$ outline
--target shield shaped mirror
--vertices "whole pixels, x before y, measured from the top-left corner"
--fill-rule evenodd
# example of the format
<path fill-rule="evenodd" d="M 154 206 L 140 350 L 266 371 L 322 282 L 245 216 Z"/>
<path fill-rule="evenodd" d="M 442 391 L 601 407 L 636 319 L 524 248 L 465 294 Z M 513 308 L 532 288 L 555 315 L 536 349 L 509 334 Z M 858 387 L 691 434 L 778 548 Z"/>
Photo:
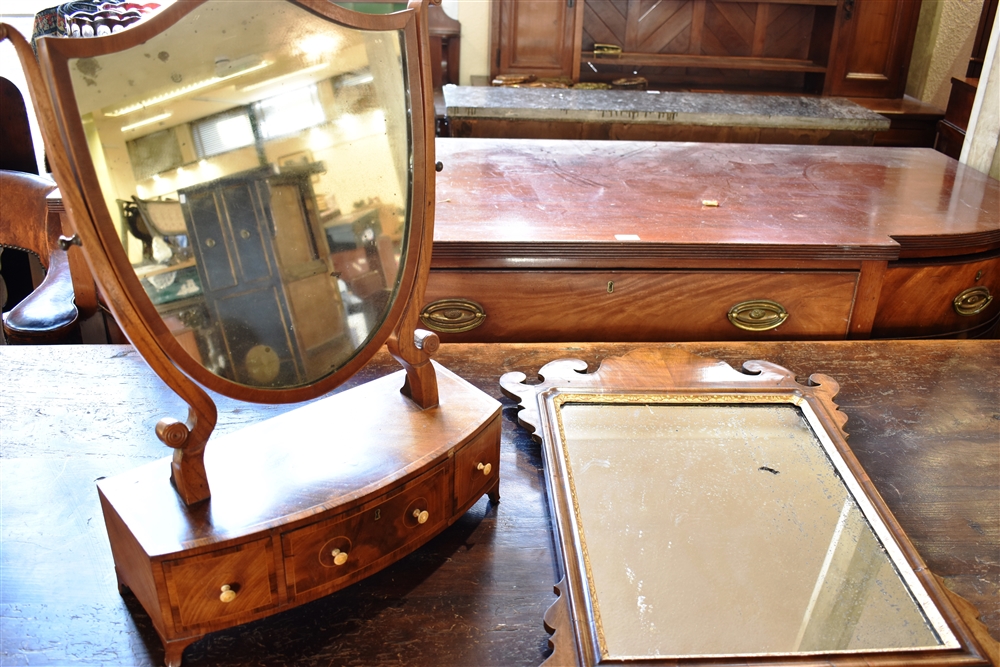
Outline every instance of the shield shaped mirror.
<path fill-rule="evenodd" d="M 54 90 L 90 213 L 106 237 L 114 265 L 131 270 L 121 280 L 141 312 L 160 321 L 174 339 L 171 357 L 195 378 L 224 393 L 229 383 L 252 388 L 280 389 L 315 384 L 339 370 L 391 325 L 388 317 L 400 290 L 413 211 L 413 80 L 420 77 L 406 49 L 405 22 L 377 30 L 365 25 L 368 17 L 325 7 L 326 16 L 294 2 L 179 2 L 150 22 L 100 40 L 44 40 L 42 52 L 59 84 Z"/>

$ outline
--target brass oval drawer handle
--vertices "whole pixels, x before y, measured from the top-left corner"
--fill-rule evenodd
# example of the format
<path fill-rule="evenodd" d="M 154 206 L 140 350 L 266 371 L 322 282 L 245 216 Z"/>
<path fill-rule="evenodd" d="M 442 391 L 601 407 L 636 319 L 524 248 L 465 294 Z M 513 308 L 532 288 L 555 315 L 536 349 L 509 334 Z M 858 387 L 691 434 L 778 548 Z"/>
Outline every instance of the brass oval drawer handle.
<path fill-rule="evenodd" d="M 336 548 L 332 550 L 331 554 L 333 561 L 336 566 L 340 566 L 346 563 L 348 559 L 348 554 Z"/>
<path fill-rule="evenodd" d="M 484 476 L 489 476 L 492 470 L 492 465 L 489 463 L 485 463 L 480 462 L 477 467 L 477 470 L 481 470 Z"/>
<path fill-rule="evenodd" d="M 781 304 L 770 300 L 762 299 L 742 302 L 735 305 L 728 312 L 728 319 L 735 327 L 748 331 L 765 331 L 775 329 L 788 319 L 788 312 Z"/>
<path fill-rule="evenodd" d="M 975 315 L 983 311 L 991 302 L 993 298 L 988 287 L 984 286 L 976 286 L 964 290 L 955 297 L 953 301 L 953 307 L 957 314 L 961 316 L 970 316 Z"/>
<path fill-rule="evenodd" d="M 413 509 L 412 516 L 416 519 L 418 524 L 425 524 L 429 517 L 429 514 L 427 510 Z"/>
<path fill-rule="evenodd" d="M 433 331 L 445 333 L 459 333 L 469 331 L 478 327 L 484 322 L 486 315 L 484 308 L 480 304 L 467 299 L 456 298 L 438 300 L 426 305 L 421 312 L 421 320 L 425 326 Z"/>
<path fill-rule="evenodd" d="M 229 603 L 236 599 L 238 593 L 232 589 L 231 585 L 227 584 L 221 587 L 221 592 L 219 598 L 222 603 Z"/>

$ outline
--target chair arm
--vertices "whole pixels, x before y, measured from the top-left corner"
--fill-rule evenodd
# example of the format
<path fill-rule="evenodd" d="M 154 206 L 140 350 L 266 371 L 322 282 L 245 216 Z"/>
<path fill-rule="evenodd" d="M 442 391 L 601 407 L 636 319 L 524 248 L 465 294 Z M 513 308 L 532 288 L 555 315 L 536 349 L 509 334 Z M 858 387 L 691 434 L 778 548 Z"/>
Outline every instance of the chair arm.
<path fill-rule="evenodd" d="M 61 250 L 53 250 L 49 257 L 49 266 L 44 280 L 34 291 L 3 316 L 3 331 L 10 344 L 41 344 L 75 342 L 73 338 L 79 336 L 76 326 L 79 313 L 74 301 L 73 282 L 66 253 Z"/>

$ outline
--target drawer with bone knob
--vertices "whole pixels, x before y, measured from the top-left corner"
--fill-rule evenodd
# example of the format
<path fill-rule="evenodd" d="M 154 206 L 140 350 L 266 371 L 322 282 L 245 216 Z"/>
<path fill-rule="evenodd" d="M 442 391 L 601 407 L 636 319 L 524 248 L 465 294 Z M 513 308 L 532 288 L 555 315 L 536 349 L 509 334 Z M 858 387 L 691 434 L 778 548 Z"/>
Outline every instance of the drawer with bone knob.
<path fill-rule="evenodd" d="M 348 585 L 398 559 L 398 550 L 413 550 L 437 532 L 437 527 L 451 518 L 448 467 L 442 464 L 390 497 L 369 504 L 359 510 L 282 534 L 282 547 L 289 598 L 296 599 L 302 596 L 317 597 Z"/>
<path fill-rule="evenodd" d="M 201 625 L 211 624 L 221 619 L 246 614 L 250 615 L 277 605 L 278 599 L 271 542 L 268 538 L 196 556 L 162 562 L 162 568 L 166 581 L 175 630 L 193 629 Z"/>
<path fill-rule="evenodd" d="M 496 486 L 499 479 L 500 453 L 499 440 L 500 421 L 495 421 L 487 426 L 482 433 L 455 454 L 455 494 L 456 510 L 460 510 L 464 505 L 476 501 L 486 491 Z"/>

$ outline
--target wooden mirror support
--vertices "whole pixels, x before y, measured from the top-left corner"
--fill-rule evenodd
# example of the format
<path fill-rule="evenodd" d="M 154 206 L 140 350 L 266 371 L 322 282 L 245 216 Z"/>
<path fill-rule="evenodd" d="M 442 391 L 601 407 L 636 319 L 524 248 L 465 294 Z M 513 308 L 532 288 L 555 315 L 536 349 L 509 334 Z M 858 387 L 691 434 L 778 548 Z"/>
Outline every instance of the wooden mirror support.
<path fill-rule="evenodd" d="M 439 340 L 417 326 L 430 264 L 434 201 L 434 122 L 425 1 L 413 0 L 404 11 L 382 16 L 358 14 L 322 0 L 284 0 L 253 16 L 254 3 L 179 0 L 148 20 L 105 38 L 39 38 L 38 61 L 24 37 L 0 23 L 0 37 L 12 41 L 28 77 L 49 160 L 75 232 L 71 252 L 83 252 L 107 305 L 134 346 L 189 408 L 186 418 L 163 418 L 154 430 L 174 455 L 98 483 L 120 591 L 133 593 L 152 620 L 170 667 L 180 665 L 184 648 L 208 633 L 259 619 L 332 593 L 400 560 L 452 524 L 485 494 L 499 502 L 500 403 L 431 360 Z M 97 154 L 131 129 L 112 125 L 111 142 L 96 141 L 91 119 L 107 120 L 110 100 L 92 114 L 84 109 L 94 73 L 130 65 L 120 54 L 138 54 L 180 26 L 203 31 L 197 40 L 182 40 L 173 52 L 149 53 L 149 62 L 195 63 L 188 50 L 208 55 L 208 72 L 166 72 L 173 81 L 220 87 L 235 66 L 212 51 L 212 33 L 226 49 L 248 48 L 247 24 L 257 20 L 254 36 L 270 49 L 280 14 L 304 29 L 282 31 L 330 48 L 343 44 L 343 34 L 324 34 L 329 25 L 363 34 L 352 57 L 370 64 L 362 73 L 330 69 L 333 56 L 307 67 L 282 52 L 283 60 L 255 59 L 257 66 L 278 63 L 257 84 L 226 88 L 235 104 L 263 104 L 245 96 L 255 85 L 281 90 L 290 78 L 323 77 L 318 98 L 334 99 L 337 82 L 366 84 L 386 73 L 397 90 L 391 120 L 406 146 L 383 151 L 400 158 L 384 177 L 400 185 L 399 204 L 393 208 L 369 199 L 354 203 L 356 215 L 328 211 L 310 194 L 327 167 L 354 170 L 351 176 L 370 177 L 355 159 L 321 161 L 305 151 L 266 163 L 265 153 L 288 138 L 280 137 L 268 148 L 255 128 L 259 166 L 184 190 L 167 204 L 183 210 L 188 230 L 203 246 L 195 253 L 205 293 L 207 250 L 220 248 L 214 239 L 198 238 L 190 202 L 200 193 L 237 184 L 271 200 L 260 228 L 230 232 L 225 243 L 277 234 L 278 193 L 290 179 L 302 184 L 297 201 L 312 232 L 362 230 L 350 222 L 373 209 L 402 230 L 390 245 L 366 236 L 350 257 L 383 260 L 378 308 L 348 346 L 343 331 L 326 337 L 311 314 L 335 302 L 344 321 L 348 313 L 340 298 L 349 293 L 332 253 L 293 265 L 287 258 L 303 248 L 290 243 L 268 255 L 282 277 L 269 288 L 283 305 L 280 334 L 291 341 L 294 366 L 263 343 L 236 360 L 245 366 L 214 365 L 173 331 L 144 288 L 111 204 L 131 198 L 110 190 L 111 153 Z M 216 408 L 209 391 L 263 404 L 312 401 L 281 416 L 209 441 L 216 423 Z M 385 344 L 404 370 L 336 394 L 326 395 L 357 372 Z M 340 284 L 341 294 L 293 303 L 289 285 L 303 277 Z M 338 91 L 352 114 L 371 98 Z M 166 98 L 152 96 L 133 107 L 148 117 Z M 217 103 L 224 90 L 182 101 L 188 105 Z M 207 28 L 230 15 L 239 23 L 231 30 Z M 235 337 L 219 323 L 213 333 L 227 345 Z M 104 78 L 108 90 L 121 91 L 121 78 Z M 287 365 L 292 380 L 275 381 Z M 134 163 L 124 180 L 141 177 Z M 361 288 L 350 298 L 364 307 Z M 254 300 L 241 307 L 255 317 Z"/>
<path fill-rule="evenodd" d="M 840 387 L 834 379 L 817 373 L 801 384 L 788 369 L 763 361 L 747 361 L 740 373 L 725 363 L 670 348 L 643 348 L 622 357 L 607 359 L 591 374 L 582 360 L 564 359 L 545 364 L 538 382 L 530 385 L 522 372 L 503 375 L 501 388 L 520 402 L 519 420 L 541 443 L 562 580 L 555 587 L 558 597 L 544 617 L 553 650 L 545 667 L 609 665 L 996 665 L 999 646 L 982 625 L 973 606 L 952 593 L 926 567 L 846 444 L 845 416 L 833 401 Z"/>

